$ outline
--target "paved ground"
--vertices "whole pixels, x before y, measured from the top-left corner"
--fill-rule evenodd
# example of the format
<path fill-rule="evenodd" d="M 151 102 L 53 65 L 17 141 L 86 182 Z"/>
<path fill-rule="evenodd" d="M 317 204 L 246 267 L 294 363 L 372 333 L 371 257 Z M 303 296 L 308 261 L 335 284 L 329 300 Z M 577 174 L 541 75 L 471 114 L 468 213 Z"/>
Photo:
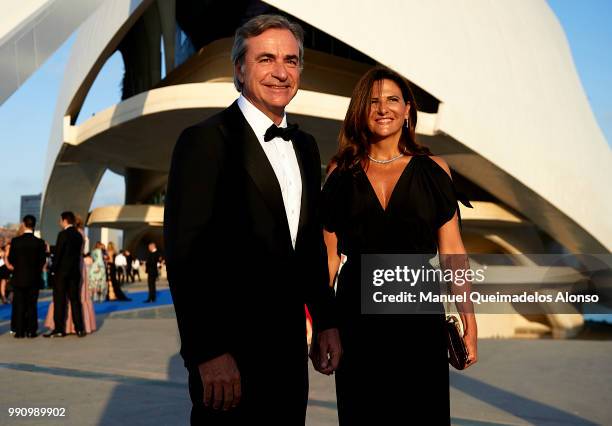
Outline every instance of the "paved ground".
<path fill-rule="evenodd" d="M 38 425 L 42 424 L 93 425 L 187 425 L 189 406 L 185 372 L 177 352 L 178 339 L 172 307 L 159 307 L 113 312 L 98 316 L 99 331 L 84 338 L 15 340 L 7 333 L 7 322 L 0 323 L 0 425 Z M 582 340 L 561 341 L 547 340 L 481 340 L 480 345 L 480 362 L 465 372 L 451 371 L 451 405 L 453 425 L 465 425 L 612 425 L 612 341 Z M 333 379 L 311 372 L 311 386 L 308 419 L 308 426 L 337 424 Z M 64 407 L 67 415 L 62 418 L 11 418 L 8 414 L 8 407 Z"/>

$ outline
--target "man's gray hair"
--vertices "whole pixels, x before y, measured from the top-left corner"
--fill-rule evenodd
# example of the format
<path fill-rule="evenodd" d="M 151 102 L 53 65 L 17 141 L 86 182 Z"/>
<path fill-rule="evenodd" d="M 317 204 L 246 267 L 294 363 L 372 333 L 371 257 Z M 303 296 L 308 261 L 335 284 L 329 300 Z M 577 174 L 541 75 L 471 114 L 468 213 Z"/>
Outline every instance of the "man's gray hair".
<path fill-rule="evenodd" d="M 234 74 L 233 78 L 236 89 L 241 92 L 244 85 L 238 80 L 235 69 L 236 65 L 243 65 L 247 49 L 247 45 L 246 41 L 248 38 L 255 37 L 272 28 L 283 29 L 289 30 L 297 40 L 299 49 L 299 67 L 301 72 L 303 67 L 304 47 L 303 48 L 304 35 L 304 31 L 300 25 L 290 21 L 283 16 L 279 15 L 266 14 L 257 16 L 252 18 L 236 30 L 231 55 L 231 59 L 234 66 Z"/>

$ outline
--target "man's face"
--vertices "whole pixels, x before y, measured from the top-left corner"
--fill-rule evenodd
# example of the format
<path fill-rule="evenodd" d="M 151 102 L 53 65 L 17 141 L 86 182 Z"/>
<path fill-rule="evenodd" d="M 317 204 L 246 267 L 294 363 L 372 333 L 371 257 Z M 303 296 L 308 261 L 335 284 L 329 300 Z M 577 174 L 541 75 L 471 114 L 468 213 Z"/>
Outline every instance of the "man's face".
<path fill-rule="evenodd" d="M 247 49 L 242 66 L 238 65 L 236 69 L 236 74 L 243 87 L 242 94 L 252 103 L 274 121 L 283 114 L 284 109 L 295 95 L 298 90 L 300 79 L 299 49 L 297 40 L 289 30 L 272 28 L 265 31 L 259 35 L 246 40 Z"/>

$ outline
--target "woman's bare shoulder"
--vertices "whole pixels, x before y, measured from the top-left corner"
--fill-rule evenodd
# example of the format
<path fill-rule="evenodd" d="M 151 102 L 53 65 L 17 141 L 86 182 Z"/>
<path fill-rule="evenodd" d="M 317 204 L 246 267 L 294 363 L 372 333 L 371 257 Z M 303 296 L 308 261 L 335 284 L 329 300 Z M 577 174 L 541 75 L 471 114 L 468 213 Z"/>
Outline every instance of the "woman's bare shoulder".
<path fill-rule="evenodd" d="M 335 161 L 331 161 L 328 165 L 326 169 L 326 177 L 329 177 L 333 171 L 337 168 L 337 164 Z"/>
<path fill-rule="evenodd" d="M 450 168 L 447 163 L 442 157 L 432 155 L 428 157 L 430 158 L 440 166 L 449 176 L 450 178 L 451 174 Z"/>

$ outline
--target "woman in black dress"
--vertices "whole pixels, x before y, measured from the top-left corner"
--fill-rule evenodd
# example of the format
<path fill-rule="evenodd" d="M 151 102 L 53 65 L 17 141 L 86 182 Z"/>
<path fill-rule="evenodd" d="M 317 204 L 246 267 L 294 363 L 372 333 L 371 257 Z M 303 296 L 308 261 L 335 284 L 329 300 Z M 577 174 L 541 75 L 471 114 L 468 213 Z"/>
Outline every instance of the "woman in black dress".
<path fill-rule="evenodd" d="M 11 272 L 7 264 L 8 254 L 10 247 L 10 242 L 3 247 L 0 247 L 0 303 L 4 304 L 8 303 L 8 299 L 6 295 L 7 284 L 11 276 Z"/>
<path fill-rule="evenodd" d="M 337 290 L 340 335 L 343 348 L 343 356 L 336 374 L 336 387 L 340 425 L 376 424 L 381 425 L 441 425 L 450 423 L 448 357 L 443 314 L 361 315 L 360 272 L 361 253 L 404 253 L 425 254 L 427 258 L 440 254 L 466 254 L 460 235 L 457 200 L 448 166 L 441 158 L 433 156 L 427 148 L 417 144 L 415 138 L 417 112 L 415 102 L 408 84 L 399 74 L 378 66 L 365 74 L 355 88 L 340 135 L 340 149 L 332 161 L 332 169 L 323 188 L 323 217 L 331 280 L 340 266 L 341 254 L 348 257 L 338 277 Z M 473 314 L 461 314 L 466 345 L 470 354 L 469 366 L 477 360 L 476 323 Z M 470 303 L 459 308 L 464 312 L 472 312 Z"/>

